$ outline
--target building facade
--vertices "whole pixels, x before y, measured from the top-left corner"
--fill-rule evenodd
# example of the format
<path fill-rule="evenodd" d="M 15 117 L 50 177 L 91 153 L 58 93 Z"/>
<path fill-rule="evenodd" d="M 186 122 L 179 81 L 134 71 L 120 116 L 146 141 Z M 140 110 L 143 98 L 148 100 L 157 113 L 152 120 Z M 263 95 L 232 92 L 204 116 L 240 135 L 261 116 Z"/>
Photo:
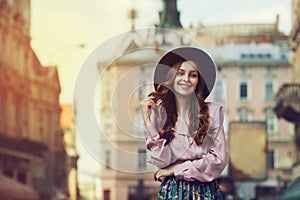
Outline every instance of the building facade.
<path fill-rule="evenodd" d="M 73 106 L 70 104 L 61 104 L 60 126 L 63 132 L 63 141 L 64 147 L 66 154 L 65 164 L 66 170 L 66 184 L 68 193 L 64 194 L 65 198 L 68 198 L 68 200 L 78 200 L 80 199 L 80 195 L 78 185 L 78 171 L 77 162 L 79 158 L 78 151 L 77 153 L 76 136 L 76 132 L 74 126 L 73 110 Z"/>
<path fill-rule="evenodd" d="M 225 114 L 225 128 L 227 137 L 229 138 L 228 126 L 232 121 L 248 122 L 259 121 L 266 124 L 267 144 L 266 154 L 267 160 L 266 176 L 258 180 L 250 180 L 243 181 L 231 180 L 232 187 L 239 188 L 235 191 L 231 190 L 227 195 L 247 198 L 248 193 L 250 198 L 271 198 L 277 195 L 279 189 L 291 181 L 291 168 L 295 154 L 293 142 L 292 126 L 283 120 L 277 118 L 274 112 L 275 100 L 275 92 L 289 77 L 289 49 L 286 42 L 279 40 L 273 43 L 247 44 L 202 45 L 202 47 L 213 57 L 219 70 L 214 89 L 208 100 L 216 102 L 224 106 Z M 151 79 L 155 64 L 147 65 L 143 63 L 155 63 L 163 53 L 154 50 L 150 52 L 140 51 L 135 52 L 127 49 L 131 53 L 127 54 L 116 60 L 106 68 L 105 63 L 98 62 L 98 67 L 101 72 L 100 91 L 100 123 L 101 129 L 105 136 L 101 143 L 102 159 L 106 162 L 101 168 L 100 174 L 102 183 L 102 199 L 136 199 L 131 194 L 138 195 L 138 187 L 141 182 L 135 174 L 125 173 L 120 170 L 126 164 L 129 169 L 137 171 L 149 168 L 148 164 L 141 164 L 148 159 L 142 155 L 146 152 L 143 137 L 143 121 L 139 111 L 139 102 L 152 90 Z M 153 185 L 151 173 L 143 176 L 143 186 L 149 186 L 152 191 L 158 186 Z M 175 48 L 181 40 L 176 38 L 173 46 L 161 46 L 162 49 Z M 133 39 L 128 46 L 138 49 L 139 45 Z M 222 179 L 231 178 L 226 170 L 222 175 Z M 132 157 L 126 155 L 123 151 L 134 153 L 138 156 Z"/>
<path fill-rule="evenodd" d="M 101 147 L 101 157 L 103 162 L 100 169 L 101 189 L 101 195 L 103 200 L 123 200 L 156 199 L 158 187 L 158 184 L 153 181 L 153 172 L 154 168 L 147 162 L 148 158 L 143 132 L 143 123 L 139 109 L 139 103 L 147 94 L 153 86 L 149 85 L 152 75 L 153 65 L 162 54 L 153 48 L 145 51 L 135 51 L 139 46 L 137 33 L 132 32 L 119 47 L 125 51 L 123 55 L 107 66 L 104 62 L 99 62 L 98 65 L 99 72 L 102 72 L 99 85 L 100 102 L 99 113 L 100 117 L 99 122 L 101 128 L 102 136 L 100 143 Z"/>
<path fill-rule="evenodd" d="M 262 199 L 273 198 L 291 181 L 292 176 L 291 169 L 296 155 L 295 146 L 293 140 L 292 126 L 284 120 L 277 117 L 274 111 L 276 104 L 275 91 L 284 83 L 288 80 L 290 73 L 290 50 L 287 44 L 288 36 L 280 32 L 278 28 L 279 17 L 277 15 L 274 23 L 246 24 L 227 24 L 208 26 L 200 26 L 189 30 L 197 44 L 204 47 L 212 56 L 216 63 L 219 70 L 219 78 L 216 82 L 214 92 L 211 97 L 212 100 L 218 102 L 225 107 L 225 128 L 229 140 L 230 138 L 229 126 L 231 122 L 251 122 L 258 121 L 266 123 L 267 134 L 266 167 L 266 177 L 260 180 L 232 180 L 236 191 L 232 191 L 237 198 L 247 199 L 254 198 Z M 232 175 L 227 174 L 228 178 Z M 225 94 L 221 93 L 225 90 Z"/>
<path fill-rule="evenodd" d="M 292 55 L 290 61 L 292 68 L 289 80 L 284 84 L 282 84 L 276 95 L 276 106 L 275 110 L 278 117 L 283 119 L 289 122 L 293 125 L 294 129 L 294 141 L 296 153 L 294 163 L 292 170 L 293 171 L 292 175 L 294 179 L 299 176 L 300 172 L 300 119 L 300 58 L 300 27 L 299 23 L 300 19 L 300 15 L 299 11 L 300 7 L 300 0 L 292 0 L 292 29 L 289 36 L 289 45 L 292 51 Z"/>
<path fill-rule="evenodd" d="M 275 93 L 284 82 L 289 79 L 290 67 L 289 61 L 290 57 L 290 50 L 287 44 L 287 36 L 278 30 L 278 16 L 274 23 L 266 24 L 228 24 L 212 26 L 201 26 L 184 29 L 180 26 L 173 25 L 173 30 L 157 29 L 152 36 L 153 47 L 166 50 L 182 45 L 197 45 L 205 49 L 215 61 L 218 69 L 217 80 L 213 91 L 208 100 L 214 101 L 224 106 L 225 121 L 224 125 L 228 140 L 231 136 L 228 129 L 230 122 L 250 122 L 259 121 L 266 125 L 267 147 L 265 151 L 266 157 L 266 175 L 258 180 L 234 180 L 230 178 L 229 172 L 225 170 L 221 177 L 222 182 L 228 184 L 223 187 L 228 198 L 243 199 L 271 199 L 278 195 L 279 191 L 292 180 L 292 172 L 291 168 L 297 155 L 293 139 L 293 126 L 284 120 L 277 117 L 274 111 L 276 104 Z M 104 161 L 100 173 L 102 184 L 102 199 L 135 199 L 139 194 L 138 188 L 148 187 L 151 192 L 158 186 L 153 185 L 150 174 L 144 175 L 141 181 L 136 174 L 122 172 L 121 165 L 126 165 L 131 169 L 139 170 L 139 165 L 148 168 L 147 164 L 139 164 L 141 160 L 147 160 L 143 155 L 146 151 L 143 140 L 133 138 L 142 133 L 134 128 L 142 129 L 142 118 L 138 110 L 138 101 L 142 100 L 153 87 L 146 84 L 151 82 L 154 65 L 145 66 L 132 70 L 137 66 L 146 62 L 150 54 L 153 63 L 157 62 L 162 54 L 156 55 L 149 53 L 145 55 L 132 53 L 127 57 L 123 57 L 114 62 L 106 69 L 105 63 L 99 62 L 98 68 L 102 73 L 105 68 L 105 73 L 101 74 L 100 107 L 99 111 L 101 128 L 105 139 L 101 141 L 102 157 Z M 122 151 L 136 152 L 136 158 L 128 157 Z M 129 121 L 124 124 L 114 122 L 126 121 L 126 116 L 137 121 L 133 124 Z M 134 74 L 126 83 L 121 81 L 128 73 Z M 177 18 L 179 14 L 175 5 L 175 12 L 169 12 L 175 14 L 171 18 Z M 142 47 L 133 42 L 129 46 L 137 48 Z M 126 96 L 126 91 L 135 91 L 130 97 Z M 162 24 L 172 24 L 172 20 L 159 23 Z M 117 115 L 114 111 L 120 111 Z"/>
<path fill-rule="evenodd" d="M 186 32 L 186 33 L 191 32 L 192 36 L 199 44 L 204 45 L 211 45 L 213 44 L 218 45 L 222 45 L 236 43 L 236 44 L 265 43 L 272 43 L 280 41 L 286 41 L 287 37 L 286 35 L 279 31 L 279 16 L 277 15 L 273 23 L 261 23 L 257 24 L 253 23 L 244 24 L 246 23 L 234 24 L 205 25 L 205 26 L 200 24 L 198 27 L 193 27 L 182 30 Z"/>
<path fill-rule="evenodd" d="M 274 111 L 275 103 L 275 91 L 289 78 L 289 52 L 288 48 L 281 45 L 273 44 L 234 44 L 232 45 L 226 45 L 207 47 L 207 51 L 211 53 L 212 57 L 214 58 L 219 70 L 219 79 L 217 79 L 213 93 L 211 95 L 212 100 L 224 106 L 225 114 L 225 127 L 228 139 L 231 139 L 231 134 L 229 130 L 230 123 L 235 122 L 263 122 L 266 124 L 267 144 L 266 154 L 267 160 L 267 168 L 261 170 L 266 170 L 266 176 L 259 179 L 261 180 L 233 180 L 236 187 L 235 195 L 241 198 L 259 198 L 264 199 L 276 196 L 279 188 L 291 181 L 291 167 L 293 163 L 295 152 L 293 142 L 292 126 L 282 119 L 278 119 Z M 234 176 L 229 173 L 228 177 Z"/>
<path fill-rule="evenodd" d="M 0 0 L 0 51 L 1 55 L 0 62 L 0 147 L 0 199 L 50 199 L 64 189 L 64 158 L 65 156 L 62 144 L 62 134 L 59 122 L 60 111 L 59 100 L 60 88 L 57 71 L 56 67 L 43 67 L 37 57 L 30 45 L 30 0 Z"/>

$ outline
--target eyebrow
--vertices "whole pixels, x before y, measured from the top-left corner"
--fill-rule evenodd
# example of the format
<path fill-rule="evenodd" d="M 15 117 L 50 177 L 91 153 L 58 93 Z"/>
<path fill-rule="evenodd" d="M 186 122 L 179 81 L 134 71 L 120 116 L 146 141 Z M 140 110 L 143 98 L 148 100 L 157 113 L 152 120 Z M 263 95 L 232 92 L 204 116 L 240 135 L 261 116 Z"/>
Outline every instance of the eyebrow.
<path fill-rule="evenodd" d="M 197 74 L 197 70 L 192 70 L 188 71 L 190 73 L 193 72 L 191 73 L 196 72 Z M 178 71 L 181 71 L 186 72 L 186 70 L 179 68 Z"/>

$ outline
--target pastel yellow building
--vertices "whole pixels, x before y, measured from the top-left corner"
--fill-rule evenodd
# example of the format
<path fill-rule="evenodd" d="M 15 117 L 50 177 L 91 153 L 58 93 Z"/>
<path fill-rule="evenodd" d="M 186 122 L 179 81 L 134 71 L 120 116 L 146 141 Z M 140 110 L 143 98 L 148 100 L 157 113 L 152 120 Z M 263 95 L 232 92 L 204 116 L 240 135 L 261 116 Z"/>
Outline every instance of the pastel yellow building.
<path fill-rule="evenodd" d="M 57 70 L 55 66 L 47 67 L 42 66 L 39 60 L 30 45 L 31 40 L 30 31 L 30 0 L 0 0 L 0 112 L 0 199 L 16 199 L 24 200 L 29 199 L 33 200 L 38 199 L 42 200 L 51 198 L 64 189 L 64 152 L 61 139 L 62 134 L 59 125 L 60 108 L 59 103 L 60 85 Z"/>

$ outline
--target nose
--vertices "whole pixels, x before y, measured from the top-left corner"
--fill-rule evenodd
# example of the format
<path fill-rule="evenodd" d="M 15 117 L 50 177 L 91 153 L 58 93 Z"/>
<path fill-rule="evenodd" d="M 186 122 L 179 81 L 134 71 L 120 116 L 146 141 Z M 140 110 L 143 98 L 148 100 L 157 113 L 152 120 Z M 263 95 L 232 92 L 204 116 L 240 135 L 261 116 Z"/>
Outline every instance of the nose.
<path fill-rule="evenodd" d="M 188 73 L 185 73 L 185 74 L 183 78 L 184 81 L 188 82 L 189 81 L 189 77 Z"/>

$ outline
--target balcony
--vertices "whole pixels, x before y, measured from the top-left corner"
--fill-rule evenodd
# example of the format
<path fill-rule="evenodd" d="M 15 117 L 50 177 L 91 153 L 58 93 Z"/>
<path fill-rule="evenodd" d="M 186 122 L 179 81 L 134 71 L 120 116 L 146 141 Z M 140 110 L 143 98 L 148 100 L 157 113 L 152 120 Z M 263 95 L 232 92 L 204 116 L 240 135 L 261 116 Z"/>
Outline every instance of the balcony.
<path fill-rule="evenodd" d="M 290 83 L 288 84 L 284 84 L 279 90 L 276 96 L 276 101 L 275 112 L 278 117 L 279 118 L 283 118 L 290 122 L 294 123 L 295 125 L 300 118 L 300 84 L 294 83 Z"/>
<path fill-rule="evenodd" d="M 12 156 L 28 159 L 38 159 L 42 158 L 44 153 L 48 148 L 46 145 L 38 142 L 23 138 L 24 139 L 18 138 L 14 138 L 6 136 L 5 135 L 0 133 L 0 154 L 5 154 L 14 155 Z"/>

